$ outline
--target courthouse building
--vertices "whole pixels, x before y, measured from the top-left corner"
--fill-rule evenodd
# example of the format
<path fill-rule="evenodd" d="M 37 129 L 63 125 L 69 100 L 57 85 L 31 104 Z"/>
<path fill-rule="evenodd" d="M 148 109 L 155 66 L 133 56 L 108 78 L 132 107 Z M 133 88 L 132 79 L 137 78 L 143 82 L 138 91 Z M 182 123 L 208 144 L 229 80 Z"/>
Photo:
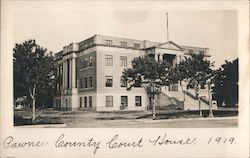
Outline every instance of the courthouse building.
<path fill-rule="evenodd" d="M 72 43 L 67 46 L 63 47 L 63 50 L 55 54 L 57 66 L 57 75 L 56 94 L 54 97 L 54 108 L 61 110 L 92 110 L 101 111 L 124 110 L 145 110 L 149 108 L 149 100 L 144 88 L 142 87 L 134 87 L 130 90 L 127 90 L 127 83 L 121 77 L 124 69 L 132 67 L 131 61 L 136 57 L 148 55 L 155 58 L 155 60 L 160 61 L 164 60 L 173 66 L 178 63 L 186 56 L 195 53 L 201 53 L 208 56 L 208 48 L 203 48 L 186 46 L 182 46 L 170 41 L 163 43 L 153 42 L 146 40 L 139 40 L 106 36 L 100 35 L 95 35 L 78 43 Z M 194 109 L 199 107 L 185 106 L 183 102 L 183 94 L 178 85 L 173 85 L 162 88 L 162 94 L 159 95 L 157 102 L 158 106 L 175 106 L 182 109 Z M 189 105 L 189 102 L 196 101 L 192 96 L 192 92 L 190 91 L 185 99 Z M 208 108 L 205 100 L 202 106 L 205 108 Z"/>

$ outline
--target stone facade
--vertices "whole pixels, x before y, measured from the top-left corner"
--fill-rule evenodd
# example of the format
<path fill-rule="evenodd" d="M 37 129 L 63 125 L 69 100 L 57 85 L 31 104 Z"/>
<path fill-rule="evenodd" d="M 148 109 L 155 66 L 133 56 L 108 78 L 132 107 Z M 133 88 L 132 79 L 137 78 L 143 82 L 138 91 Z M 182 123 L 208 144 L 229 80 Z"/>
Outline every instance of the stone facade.
<path fill-rule="evenodd" d="M 131 61 L 136 57 L 147 55 L 154 57 L 156 61 L 166 61 L 173 66 L 183 59 L 183 57 L 193 53 L 203 53 L 208 56 L 208 49 L 206 48 L 180 46 L 171 41 L 162 44 L 157 42 L 153 42 L 145 40 L 138 40 L 106 36 L 96 35 L 78 43 L 71 43 L 70 45 L 63 47 L 62 51 L 56 53 L 57 70 L 57 91 L 54 97 L 54 108 L 62 110 L 91 110 L 102 111 L 125 110 L 144 110 L 148 109 L 149 101 L 146 93 L 143 87 L 135 87 L 128 91 L 126 87 L 126 83 L 121 79 L 122 73 L 124 68 L 132 68 Z M 158 98 L 171 98 L 173 103 L 180 104 L 180 98 L 167 97 L 161 96 Z M 168 103 L 171 101 L 158 101 L 161 103 Z M 172 90 L 168 90 L 169 96 Z M 183 108 L 183 104 L 177 106 Z M 178 91 L 181 88 L 177 88 Z"/>

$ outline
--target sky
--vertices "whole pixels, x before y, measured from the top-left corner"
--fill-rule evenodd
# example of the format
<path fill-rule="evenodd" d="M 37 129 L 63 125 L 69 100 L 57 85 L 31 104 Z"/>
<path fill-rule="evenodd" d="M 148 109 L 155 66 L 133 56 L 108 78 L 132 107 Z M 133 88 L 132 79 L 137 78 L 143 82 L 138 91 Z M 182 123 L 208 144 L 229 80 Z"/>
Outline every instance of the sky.
<path fill-rule="evenodd" d="M 168 11 L 169 39 L 180 45 L 203 47 L 209 48 L 209 52 L 211 55 L 210 61 L 215 61 L 215 68 L 219 67 L 226 60 L 232 61 L 238 57 L 238 29 L 237 12 L 234 10 L 177 10 L 153 10 L 149 9 L 145 10 L 138 8 L 126 10 L 126 8 L 112 9 L 95 9 L 95 6 L 86 7 L 84 2 L 78 2 L 77 4 L 67 3 L 44 3 L 39 2 L 35 3 L 29 1 L 25 3 L 16 3 L 11 5 L 10 15 L 12 27 L 13 44 L 22 42 L 29 39 L 36 39 L 37 43 L 42 46 L 55 53 L 61 51 L 62 47 L 73 42 L 79 42 L 96 34 L 144 40 L 148 40 L 158 42 L 167 42 L 166 12 Z"/>

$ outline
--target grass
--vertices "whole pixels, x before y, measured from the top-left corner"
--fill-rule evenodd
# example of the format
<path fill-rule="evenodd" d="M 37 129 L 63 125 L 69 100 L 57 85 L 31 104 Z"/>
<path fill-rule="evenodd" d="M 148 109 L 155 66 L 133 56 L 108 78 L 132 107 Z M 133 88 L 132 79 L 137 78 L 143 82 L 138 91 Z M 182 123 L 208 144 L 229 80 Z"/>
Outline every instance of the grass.
<path fill-rule="evenodd" d="M 36 117 L 36 121 L 34 122 L 32 122 L 32 118 L 31 117 L 29 118 L 18 115 L 14 115 L 14 126 L 27 125 L 35 125 L 50 124 L 63 124 L 63 122 L 58 118 L 42 117 L 40 115 Z"/>
<path fill-rule="evenodd" d="M 124 120 L 152 118 L 152 111 L 127 111 L 105 112 L 83 111 L 65 111 L 43 110 L 37 110 L 36 113 L 37 117 L 36 118 L 36 122 L 32 124 L 31 117 L 32 113 L 30 108 L 25 110 L 14 111 L 14 126 L 27 125 L 53 124 L 72 123 L 72 122 L 76 123 L 79 121 L 88 123 L 93 122 L 100 120 Z M 156 110 L 156 119 L 168 119 L 191 118 L 199 118 L 199 110 L 192 111 L 176 110 Z M 214 117 L 221 117 L 238 116 L 238 110 L 234 108 L 235 109 L 225 109 L 213 110 Z M 209 110 L 203 110 L 203 117 L 208 117 Z"/>

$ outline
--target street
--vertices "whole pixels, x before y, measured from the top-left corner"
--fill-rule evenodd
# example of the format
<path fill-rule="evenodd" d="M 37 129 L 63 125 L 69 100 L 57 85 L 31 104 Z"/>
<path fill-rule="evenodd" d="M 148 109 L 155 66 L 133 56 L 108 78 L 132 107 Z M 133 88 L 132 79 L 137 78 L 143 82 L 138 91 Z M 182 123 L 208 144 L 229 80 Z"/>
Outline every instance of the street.
<path fill-rule="evenodd" d="M 86 122 L 82 123 L 73 121 L 72 122 L 68 122 L 66 127 L 83 127 L 94 128 L 98 127 L 105 128 L 216 128 L 237 127 L 238 123 L 237 117 L 232 117 L 228 118 L 224 118 L 208 119 L 210 118 L 204 119 L 186 119 L 188 120 L 180 119 L 162 120 L 142 119 L 121 120 L 101 120 L 94 122 L 96 123 L 91 122 L 87 123 Z"/>

